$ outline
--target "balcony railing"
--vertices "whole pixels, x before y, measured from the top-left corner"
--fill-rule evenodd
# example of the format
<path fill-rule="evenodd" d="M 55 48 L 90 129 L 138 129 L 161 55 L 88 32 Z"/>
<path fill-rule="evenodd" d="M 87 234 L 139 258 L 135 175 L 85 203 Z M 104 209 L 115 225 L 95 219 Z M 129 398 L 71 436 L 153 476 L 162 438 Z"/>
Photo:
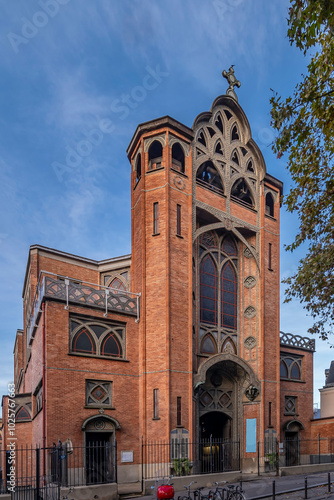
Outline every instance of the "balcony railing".
<path fill-rule="evenodd" d="M 307 337 L 303 337 L 299 335 L 295 335 L 290 333 L 287 333 L 280 331 L 280 345 L 283 346 L 292 347 L 296 347 L 305 350 L 311 351 L 315 351 L 315 339 L 311 339 Z"/>
<path fill-rule="evenodd" d="M 69 310 L 69 304 L 78 304 L 100 309 L 105 311 L 104 316 L 108 316 L 108 312 L 118 312 L 136 317 L 136 321 L 139 322 L 139 302 L 140 294 L 106 287 L 100 285 L 82 281 L 72 278 L 56 275 L 52 273 L 41 272 L 40 278 L 27 326 L 28 332 L 28 342 L 31 343 L 34 337 L 41 311 L 41 307 L 42 301 L 46 298 L 55 300 L 65 302 L 65 309 Z"/>

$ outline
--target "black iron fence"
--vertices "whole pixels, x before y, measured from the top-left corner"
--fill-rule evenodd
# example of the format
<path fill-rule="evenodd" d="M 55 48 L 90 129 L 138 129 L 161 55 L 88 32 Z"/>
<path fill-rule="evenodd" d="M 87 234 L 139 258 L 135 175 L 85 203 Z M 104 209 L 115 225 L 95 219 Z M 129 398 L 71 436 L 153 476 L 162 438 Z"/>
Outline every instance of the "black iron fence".
<path fill-rule="evenodd" d="M 142 445 L 142 475 L 143 479 L 152 479 L 169 475 L 180 476 L 240 470 L 240 442 L 221 439 L 206 439 L 192 442 L 187 438 L 168 441 L 145 441 Z"/>
<path fill-rule="evenodd" d="M 302 440 L 297 437 L 287 438 L 280 446 L 280 456 L 279 463 L 280 467 L 289 466 L 306 465 L 310 465 L 326 463 L 334 463 L 334 438 L 322 437 L 320 435 L 315 439 Z"/>
<path fill-rule="evenodd" d="M 56 500 L 59 496 L 60 488 L 117 482 L 117 457 L 116 444 L 96 441 L 82 446 L 71 446 L 60 443 L 49 448 L 17 447 L 14 454 L 7 453 L 6 462 L 0 487 L 1 492 L 12 492 L 12 500 L 28 500 L 42 497 Z"/>
<path fill-rule="evenodd" d="M 258 442 L 257 447 L 258 474 L 273 472 L 279 473 L 279 467 L 289 467 L 303 465 L 312 465 L 319 464 L 334 463 L 334 438 L 322 437 L 320 435 L 314 439 L 298 439 L 297 433 L 296 436 L 287 438 L 280 442 L 275 439 Z"/>

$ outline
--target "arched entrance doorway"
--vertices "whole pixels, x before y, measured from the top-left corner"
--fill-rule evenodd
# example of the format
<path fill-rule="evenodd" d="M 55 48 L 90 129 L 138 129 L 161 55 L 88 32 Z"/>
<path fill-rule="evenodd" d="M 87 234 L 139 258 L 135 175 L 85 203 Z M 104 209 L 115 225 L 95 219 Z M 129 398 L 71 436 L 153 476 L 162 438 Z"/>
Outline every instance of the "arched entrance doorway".
<path fill-rule="evenodd" d="M 197 434 L 199 442 L 199 454 L 202 472 L 220 472 L 230 470 L 237 470 L 240 466 L 240 452 L 243 452 L 242 446 L 244 434 L 243 423 L 243 409 L 245 400 L 250 401 L 250 397 L 247 396 L 247 389 L 252 386 L 255 395 L 252 401 L 259 395 L 260 383 L 249 365 L 235 354 L 221 353 L 206 359 L 199 368 L 198 372 L 194 377 L 194 392 L 196 396 L 197 428 Z"/>
<path fill-rule="evenodd" d="M 232 418 L 224 413 L 219 411 L 213 411 L 202 415 L 200 419 L 200 427 L 201 439 L 210 439 L 210 437 L 214 439 L 219 439 L 230 440 L 232 437 Z"/>
<path fill-rule="evenodd" d="M 285 448 L 286 466 L 294 466 L 300 464 L 300 445 L 299 432 L 305 429 L 303 425 L 300 421 L 295 419 L 296 420 L 291 420 L 284 425 L 284 442 Z"/>
<path fill-rule="evenodd" d="M 98 415 L 89 418 L 81 425 L 84 432 L 85 450 L 85 464 L 86 484 L 107 483 L 116 481 L 116 468 L 117 464 L 116 453 L 116 438 L 115 431 L 120 428 L 119 422 L 111 417 Z"/>

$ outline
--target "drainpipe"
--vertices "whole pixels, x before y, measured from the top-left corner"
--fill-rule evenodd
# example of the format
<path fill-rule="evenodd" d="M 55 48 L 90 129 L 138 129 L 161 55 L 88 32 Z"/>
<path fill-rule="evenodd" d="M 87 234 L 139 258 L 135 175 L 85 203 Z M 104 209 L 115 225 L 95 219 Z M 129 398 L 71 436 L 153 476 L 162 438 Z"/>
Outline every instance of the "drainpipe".
<path fill-rule="evenodd" d="M 42 384 L 43 392 L 42 390 L 43 404 L 43 450 L 44 448 L 43 457 L 43 475 L 45 479 L 46 473 L 46 463 L 45 458 L 46 452 L 45 447 L 46 449 L 46 349 L 45 326 L 45 301 L 42 304 L 42 325 L 43 347 L 43 367 L 42 380 Z"/>

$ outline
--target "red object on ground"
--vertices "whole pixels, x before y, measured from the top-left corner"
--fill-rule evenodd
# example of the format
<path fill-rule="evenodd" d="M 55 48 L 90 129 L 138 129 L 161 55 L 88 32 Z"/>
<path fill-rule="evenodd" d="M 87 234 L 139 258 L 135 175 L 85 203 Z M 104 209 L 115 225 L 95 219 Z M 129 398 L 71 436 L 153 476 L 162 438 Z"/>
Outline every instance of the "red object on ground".
<path fill-rule="evenodd" d="M 157 496 L 158 500 L 174 499 L 174 489 L 173 485 L 162 485 L 158 487 L 157 492 Z"/>

